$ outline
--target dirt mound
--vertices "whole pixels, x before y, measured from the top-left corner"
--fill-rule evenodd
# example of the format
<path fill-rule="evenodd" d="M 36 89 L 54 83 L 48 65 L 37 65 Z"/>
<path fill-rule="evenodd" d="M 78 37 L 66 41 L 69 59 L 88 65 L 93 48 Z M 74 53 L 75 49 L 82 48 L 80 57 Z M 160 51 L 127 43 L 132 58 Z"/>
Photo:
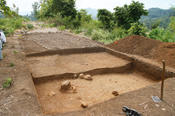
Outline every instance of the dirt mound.
<path fill-rule="evenodd" d="M 148 38 L 140 36 L 130 36 L 128 37 L 127 37 L 111 44 L 107 45 L 109 47 L 118 51 L 131 54 L 138 55 L 148 58 L 158 60 L 156 61 L 161 62 L 163 60 L 165 60 L 167 65 L 172 66 L 170 67 L 175 67 L 175 43 L 167 43 L 161 42 L 157 40 L 155 40 Z"/>
<path fill-rule="evenodd" d="M 107 46 L 109 47 L 125 53 L 134 54 L 143 56 L 148 57 L 150 57 L 152 50 L 161 44 L 161 42 L 159 41 L 150 39 L 145 37 L 139 36 L 131 36 L 127 37 L 111 44 Z"/>

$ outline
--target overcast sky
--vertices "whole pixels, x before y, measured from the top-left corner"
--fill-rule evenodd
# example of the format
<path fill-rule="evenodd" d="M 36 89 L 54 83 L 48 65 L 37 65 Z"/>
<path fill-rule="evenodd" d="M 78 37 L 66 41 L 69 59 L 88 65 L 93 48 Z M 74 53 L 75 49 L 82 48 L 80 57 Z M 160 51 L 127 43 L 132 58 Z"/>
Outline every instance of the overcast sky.
<path fill-rule="evenodd" d="M 124 6 L 122 5 L 131 3 L 132 0 L 76 0 L 76 6 L 78 9 L 85 8 L 94 8 L 96 9 L 105 8 L 112 11 L 114 7 L 119 6 Z M 32 10 L 32 3 L 36 2 L 35 1 L 39 2 L 41 0 L 7 0 L 7 3 L 11 8 L 14 3 L 18 8 L 19 6 L 19 13 L 22 14 L 29 14 Z M 157 7 L 165 9 L 167 9 L 173 6 L 175 6 L 175 1 L 173 0 L 136 0 L 139 1 L 145 4 L 145 7 L 146 9 L 154 7 L 154 8 Z"/>

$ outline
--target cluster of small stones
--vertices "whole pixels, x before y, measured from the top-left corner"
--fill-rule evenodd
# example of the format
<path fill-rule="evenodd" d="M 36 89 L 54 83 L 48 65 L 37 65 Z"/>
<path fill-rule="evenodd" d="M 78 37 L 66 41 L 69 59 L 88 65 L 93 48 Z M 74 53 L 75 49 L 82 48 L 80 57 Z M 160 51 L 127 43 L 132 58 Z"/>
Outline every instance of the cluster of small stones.
<path fill-rule="evenodd" d="M 72 86 L 71 82 L 67 80 L 65 82 L 64 80 L 61 84 L 60 91 L 63 92 L 70 90 L 74 93 L 77 93 L 77 90 L 75 86 Z M 86 75 L 82 73 L 78 75 L 76 74 L 74 74 L 74 78 L 84 79 L 85 80 L 92 81 L 93 79 L 91 75 Z M 86 102 L 82 101 L 81 102 L 81 107 L 83 108 L 87 108 L 88 106 L 88 104 Z M 118 96 L 119 95 L 118 91 L 114 91 L 111 93 L 115 96 Z M 49 94 L 49 96 L 54 96 L 57 94 L 55 92 L 51 91 Z"/>

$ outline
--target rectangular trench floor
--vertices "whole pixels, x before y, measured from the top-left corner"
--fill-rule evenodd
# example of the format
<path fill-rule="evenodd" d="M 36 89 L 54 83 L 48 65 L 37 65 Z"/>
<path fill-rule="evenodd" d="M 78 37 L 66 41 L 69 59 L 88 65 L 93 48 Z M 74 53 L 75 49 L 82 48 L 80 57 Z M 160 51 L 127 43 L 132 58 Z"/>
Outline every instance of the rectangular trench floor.
<path fill-rule="evenodd" d="M 38 57 L 32 57 L 28 58 L 29 68 L 34 78 L 39 78 L 44 76 L 57 75 L 67 73 L 78 73 L 87 71 L 95 69 L 103 68 L 107 68 L 120 67 L 130 63 L 129 61 L 119 58 L 105 52 L 102 52 L 98 53 L 91 53 L 81 54 L 63 55 L 44 56 Z"/>
<path fill-rule="evenodd" d="M 42 81 L 35 83 L 36 89 L 38 93 L 40 104 L 41 102 L 42 109 L 45 114 L 65 113 L 68 112 L 82 110 L 81 105 L 82 101 L 88 104 L 89 107 L 99 103 L 101 103 L 115 97 L 112 93 L 114 91 L 118 91 L 119 95 L 124 93 L 142 88 L 153 84 L 157 82 L 151 80 L 146 76 L 140 73 L 132 72 L 134 73 L 118 74 L 109 74 L 99 75 L 93 76 L 93 80 L 92 81 L 88 81 L 83 79 L 68 79 L 66 80 L 70 80 L 71 84 L 76 88 L 76 93 L 75 93 L 71 90 L 70 90 L 66 92 L 61 92 L 60 90 L 61 82 L 65 81 L 65 79 L 63 80 L 54 80 Z M 53 93 L 56 95 L 51 95 Z"/>

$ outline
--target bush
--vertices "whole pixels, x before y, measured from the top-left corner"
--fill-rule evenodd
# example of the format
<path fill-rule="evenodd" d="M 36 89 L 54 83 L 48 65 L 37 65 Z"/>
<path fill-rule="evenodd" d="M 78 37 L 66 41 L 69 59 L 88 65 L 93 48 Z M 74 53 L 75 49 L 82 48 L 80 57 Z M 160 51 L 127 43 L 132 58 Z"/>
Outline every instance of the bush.
<path fill-rule="evenodd" d="M 27 24 L 27 28 L 30 30 L 34 28 L 35 27 L 31 24 Z"/>
<path fill-rule="evenodd" d="M 150 33 L 149 32 L 149 37 L 153 39 L 162 41 L 163 42 L 175 42 L 175 33 L 169 30 L 170 29 L 165 29 L 161 28 L 157 27 L 159 28 L 152 29 Z"/>
<path fill-rule="evenodd" d="M 6 35 L 10 35 L 13 34 L 16 29 L 19 29 L 23 27 L 24 25 L 21 23 L 25 20 L 22 18 L 14 17 L 16 18 L 0 18 L 0 29 L 2 29 Z"/>
<path fill-rule="evenodd" d="M 2 83 L 3 88 L 9 88 L 12 84 L 13 81 L 12 78 L 7 78 L 3 83 L 3 85 Z"/>
<path fill-rule="evenodd" d="M 152 29 L 148 36 L 153 39 L 159 40 L 163 40 L 163 35 L 165 34 L 165 30 L 162 28 L 158 28 L 160 27 L 153 29 Z"/>
<path fill-rule="evenodd" d="M 144 25 L 137 22 L 138 23 L 132 23 L 130 29 L 128 31 L 129 35 L 137 35 L 146 36 L 147 29 L 146 28 Z"/>
<path fill-rule="evenodd" d="M 59 26 L 58 29 L 62 31 L 63 31 L 67 28 L 66 27 L 62 25 L 63 26 Z"/>

